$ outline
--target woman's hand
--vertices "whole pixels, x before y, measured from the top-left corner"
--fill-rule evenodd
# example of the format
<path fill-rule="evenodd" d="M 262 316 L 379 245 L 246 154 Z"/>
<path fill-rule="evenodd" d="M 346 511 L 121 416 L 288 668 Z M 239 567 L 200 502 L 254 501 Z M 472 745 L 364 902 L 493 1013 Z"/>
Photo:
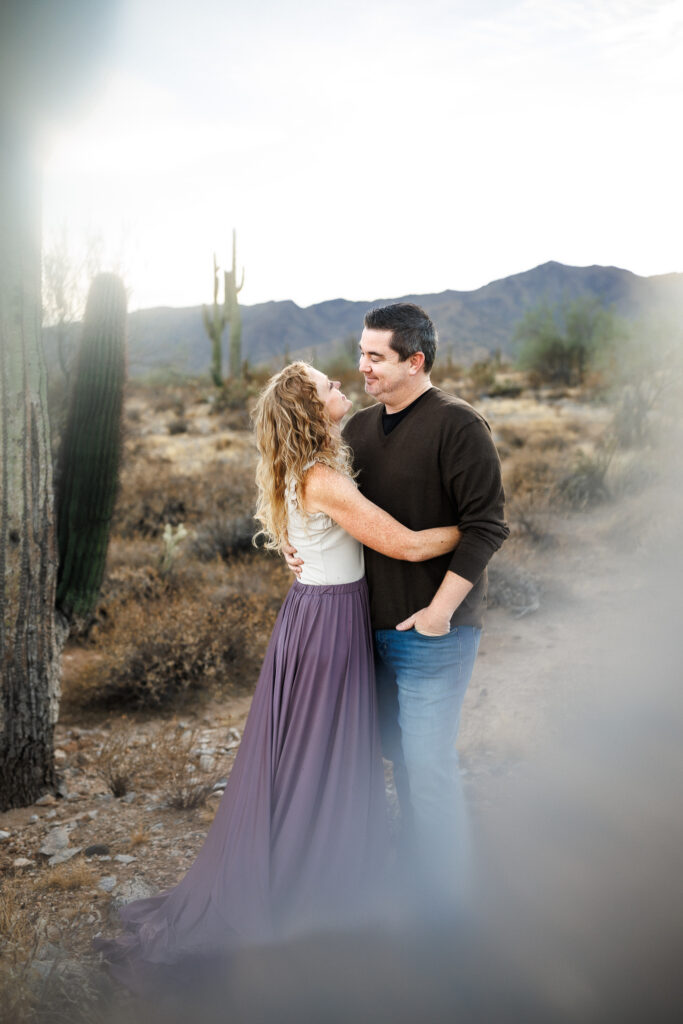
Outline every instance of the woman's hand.
<path fill-rule="evenodd" d="M 283 553 L 286 563 L 290 569 L 297 577 L 301 575 L 304 561 L 296 555 L 297 549 L 287 542 L 282 548 Z"/>

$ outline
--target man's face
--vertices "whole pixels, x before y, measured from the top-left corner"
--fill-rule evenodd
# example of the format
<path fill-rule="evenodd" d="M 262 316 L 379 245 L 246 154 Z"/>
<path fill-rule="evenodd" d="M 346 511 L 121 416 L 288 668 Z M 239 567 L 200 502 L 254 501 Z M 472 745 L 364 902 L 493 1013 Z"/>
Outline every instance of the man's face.
<path fill-rule="evenodd" d="M 359 369 L 365 379 L 365 391 L 380 402 L 390 406 L 401 399 L 403 394 L 410 385 L 413 374 L 410 358 L 400 362 L 398 354 L 390 346 L 393 331 L 367 328 L 362 331 L 360 342 L 360 354 Z"/>

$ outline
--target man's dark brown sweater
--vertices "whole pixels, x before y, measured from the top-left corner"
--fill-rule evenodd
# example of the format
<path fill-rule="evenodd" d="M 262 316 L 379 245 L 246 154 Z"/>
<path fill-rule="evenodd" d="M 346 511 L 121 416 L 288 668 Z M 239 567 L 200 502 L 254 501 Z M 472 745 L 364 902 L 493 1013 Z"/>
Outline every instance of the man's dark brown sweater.
<path fill-rule="evenodd" d="M 487 562 L 510 533 L 504 518 L 504 496 L 499 458 L 486 420 L 467 403 L 434 387 L 424 394 L 387 436 L 382 427 L 382 404 L 355 413 L 342 432 L 353 451 L 360 492 L 413 530 L 457 524 L 464 535 L 453 552 L 424 562 L 414 563 L 393 559 L 365 547 L 365 562 L 370 594 L 372 624 L 374 629 L 391 629 L 408 616 L 429 604 L 449 569 L 475 585 L 455 612 L 450 625 L 481 625 L 487 590 Z"/>

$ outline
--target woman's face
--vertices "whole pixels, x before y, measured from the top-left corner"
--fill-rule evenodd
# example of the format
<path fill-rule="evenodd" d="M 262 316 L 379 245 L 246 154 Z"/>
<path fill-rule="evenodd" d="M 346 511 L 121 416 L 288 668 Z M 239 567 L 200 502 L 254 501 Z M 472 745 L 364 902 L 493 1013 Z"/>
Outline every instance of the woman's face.
<path fill-rule="evenodd" d="M 321 371 L 312 368 L 308 371 L 316 386 L 317 392 L 324 405 L 328 416 L 333 423 L 339 423 L 351 407 L 352 403 L 340 390 L 340 382 L 331 380 Z"/>

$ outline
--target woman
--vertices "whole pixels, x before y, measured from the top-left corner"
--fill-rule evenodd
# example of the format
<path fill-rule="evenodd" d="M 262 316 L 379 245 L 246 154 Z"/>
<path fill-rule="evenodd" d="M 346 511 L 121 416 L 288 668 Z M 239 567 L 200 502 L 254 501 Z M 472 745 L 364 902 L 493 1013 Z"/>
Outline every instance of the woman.
<path fill-rule="evenodd" d="M 374 676 L 367 589 L 363 573 L 363 543 L 393 558 L 424 560 L 456 546 L 460 532 L 454 527 L 412 532 L 362 496 L 352 480 L 349 452 L 341 439 L 340 424 L 351 405 L 336 383 L 306 364 L 297 361 L 272 378 L 261 395 L 254 415 L 259 454 L 257 518 L 268 547 L 280 550 L 289 537 L 305 561 L 302 576 L 294 582 L 278 614 L 232 773 L 203 847 L 183 880 L 167 892 L 126 905 L 120 914 L 128 931 L 112 941 L 97 937 L 93 944 L 110 960 L 112 973 L 134 990 L 145 991 L 164 976 L 164 967 L 184 962 L 241 945 L 281 939 L 315 927 L 357 923 L 386 868 L 387 840 L 383 768 L 376 723 Z"/>

